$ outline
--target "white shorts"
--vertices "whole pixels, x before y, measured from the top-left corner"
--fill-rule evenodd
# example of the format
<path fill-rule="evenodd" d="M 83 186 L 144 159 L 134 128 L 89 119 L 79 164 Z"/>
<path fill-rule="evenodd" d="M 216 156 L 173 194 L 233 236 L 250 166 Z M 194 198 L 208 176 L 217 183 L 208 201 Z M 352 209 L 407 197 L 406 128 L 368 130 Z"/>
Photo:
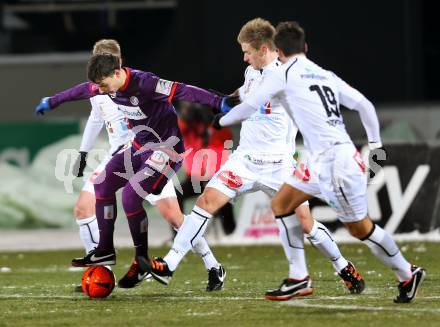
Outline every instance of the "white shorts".
<path fill-rule="evenodd" d="M 321 199 L 324 201 L 337 212 L 338 219 L 343 222 L 354 222 L 362 220 L 367 214 L 367 179 L 365 171 L 365 166 L 357 149 L 350 143 L 339 144 L 310 160 L 310 182 L 305 182 L 292 175 L 285 183 L 308 194 Z"/>
<path fill-rule="evenodd" d="M 162 199 L 172 197 L 176 197 L 176 193 L 172 179 L 170 179 L 164 187 L 162 191 L 159 195 L 150 194 L 145 198 L 152 206 L 156 205 L 156 202 Z M 93 181 L 104 169 L 107 163 L 110 161 L 111 157 L 110 153 L 105 156 L 105 157 L 100 163 L 96 169 L 92 172 L 83 186 L 82 191 L 85 191 L 94 194 L 94 186 Z"/>
<path fill-rule="evenodd" d="M 145 198 L 151 205 L 155 206 L 157 202 L 158 201 L 166 198 L 173 197 L 177 197 L 172 179 L 170 179 L 164 187 L 159 195 L 150 194 Z"/>
<path fill-rule="evenodd" d="M 232 199 L 244 193 L 262 191 L 272 198 L 287 178 L 293 174 L 294 170 L 294 161 L 292 156 L 284 154 L 274 155 L 276 154 L 261 154 L 257 155 L 235 151 L 209 182 L 206 187 L 213 187 Z"/>

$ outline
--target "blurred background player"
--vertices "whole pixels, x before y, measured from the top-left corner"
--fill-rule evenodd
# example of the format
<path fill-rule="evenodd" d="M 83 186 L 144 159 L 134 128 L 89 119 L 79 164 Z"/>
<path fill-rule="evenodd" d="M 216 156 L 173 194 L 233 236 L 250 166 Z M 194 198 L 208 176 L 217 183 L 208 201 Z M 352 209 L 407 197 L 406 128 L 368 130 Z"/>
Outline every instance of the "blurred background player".
<path fill-rule="evenodd" d="M 272 200 L 272 209 L 277 216 L 282 215 L 295 209 L 305 201 L 318 197 L 333 207 L 337 213 L 338 218 L 347 228 L 352 235 L 362 241 L 380 261 L 394 271 L 398 280 L 398 294 L 393 302 L 406 303 L 413 301 L 426 274 L 425 269 L 410 264 L 404 257 L 390 234 L 372 221 L 368 215 L 367 196 L 367 183 L 365 167 L 359 154 L 345 128 L 339 105 L 358 111 L 362 123 L 366 131 L 371 151 L 382 148 L 379 124 L 374 106 L 365 96 L 331 72 L 320 67 L 306 57 L 305 32 L 297 22 L 284 22 L 277 25 L 275 40 L 282 66 L 268 74 L 256 91 L 242 103 L 219 120 L 219 125 L 226 126 L 251 116 L 266 101 L 275 97 L 281 100 L 290 116 L 296 123 L 304 138 L 306 146 L 310 152 L 311 172 L 312 182 L 306 183 L 293 177 L 289 178 Z M 313 226 L 307 237 L 313 237 L 320 233 L 318 225 L 304 221 L 305 224 Z M 321 245 L 330 250 L 325 243 Z"/>
<path fill-rule="evenodd" d="M 228 127 L 220 130 L 214 129 L 211 124 L 213 117 L 212 111 L 194 104 L 181 102 L 179 108 L 179 125 L 184 141 L 186 153 L 184 160 L 184 165 L 186 177 L 181 183 L 183 193 L 179 192 L 177 196 L 181 210 L 185 213 L 184 206 L 185 200 L 195 196 L 202 192 L 211 178 L 219 169 L 222 164 L 228 159 L 229 151 L 225 151 L 225 142 L 232 142 L 233 136 L 231 131 Z M 236 225 L 232 204 L 228 202 L 224 206 L 219 209 L 217 213 L 221 221 L 224 233 L 228 235 L 234 232 Z"/>
<path fill-rule="evenodd" d="M 244 193 L 262 191 L 272 198 L 286 178 L 293 174 L 294 169 L 293 154 L 295 150 L 295 139 L 297 130 L 278 100 L 272 99 L 264 104 L 248 119 L 242 122 L 239 145 L 237 149 L 211 180 L 203 193 L 198 199 L 190 215 L 186 216 L 184 228 L 180 229 L 176 237 L 172 248 L 163 259 L 153 260 L 151 270 L 153 277 L 164 283 L 168 282 L 181 259 L 191 247 L 191 242 L 195 242 L 203 233 L 211 217 L 222 205 Z M 327 243 L 325 255 L 329 257 L 336 272 L 341 276 L 352 293 L 362 293 L 365 283 L 352 264 L 343 257 L 326 227 L 312 218 L 306 201 L 301 206 L 281 215 L 276 215 L 282 245 L 289 264 L 289 277 L 284 279 L 279 288 L 267 291 L 266 298 L 272 300 L 287 300 L 293 297 L 307 295 L 313 292 L 312 284 L 307 268 L 304 251 L 303 233 L 299 220 L 311 220 L 324 235 L 319 239 L 311 238 L 311 242 L 322 251 L 321 243 Z M 259 17 L 243 25 L 237 39 L 244 54 L 244 61 L 250 63 L 245 72 L 245 82 L 236 92 L 243 101 L 255 91 L 266 74 L 281 64 L 278 60 L 273 39 L 275 28 L 267 21 Z M 165 267 L 161 270 L 155 269 L 155 266 Z"/>
<path fill-rule="evenodd" d="M 83 171 L 86 166 L 86 158 L 105 122 L 111 148 L 108 154 L 87 180 L 75 206 L 75 215 L 80 231 L 80 237 L 87 253 L 95 249 L 99 243 L 99 229 L 95 213 L 95 197 L 93 184 L 94 178 L 100 174 L 113 155 L 124 148 L 129 148 L 133 134 L 128 128 L 124 114 L 118 110 L 118 105 L 113 102 L 108 95 L 96 95 L 90 99 L 92 106 L 92 110 L 86 125 L 80 149 L 80 155 L 74 169 L 74 173 L 79 177 L 83 175 Z M 159 195 L 150 194 L 145 198 L 151 205 L 156 205 L 160 213 L 170 224 L 174 229 L 178 229 L 183 221 L 183 215 L 180 210 L 173 184 L 170 179 Z M 207 289 L 209 291 L 220 289 L 223 285 L 223 278 L 221 281 L 216 274 L 220 266 L 209 247 L 205 239 L 194 246 L 194 251 L 202 257 L 209 275 Z M 139 272 L 137 260 L 133 260 L 131 267 L 125 276 L 119 280 L 118 285 L 123 288 L 132 288 L 142 281 L 148 274 Z M 117 41 L 109 39 L 104 39 L 97 42 L 93 49 L 93 54 L 102 53 L 110 53 L 121 59 L 120 47 Z"/>

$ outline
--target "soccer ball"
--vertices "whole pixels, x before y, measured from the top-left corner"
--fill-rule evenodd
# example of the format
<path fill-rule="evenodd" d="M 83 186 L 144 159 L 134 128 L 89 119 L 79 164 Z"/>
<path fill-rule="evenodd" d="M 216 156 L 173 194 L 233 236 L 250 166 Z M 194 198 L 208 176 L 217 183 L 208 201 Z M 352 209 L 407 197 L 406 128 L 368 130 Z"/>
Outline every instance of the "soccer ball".
<path fill-rule="evenodd" d="M 115 285 L 115 278 L 113 272 L 109 269 L 103 266 L 92 266 L 85 271 L 82 278 L 82 289 L 85 294 L 92 298 L 104 298 L 110 295 Z"/>

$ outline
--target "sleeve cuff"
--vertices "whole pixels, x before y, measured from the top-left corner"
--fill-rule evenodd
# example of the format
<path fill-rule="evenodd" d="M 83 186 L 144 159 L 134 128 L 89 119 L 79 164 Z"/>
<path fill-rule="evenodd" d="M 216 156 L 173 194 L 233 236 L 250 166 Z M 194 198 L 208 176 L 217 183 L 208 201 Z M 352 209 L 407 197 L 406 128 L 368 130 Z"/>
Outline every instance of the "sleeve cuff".
<path fill-rule="evenodd" d="M 369 148 L 370 150 L 374 150 L 382 147 L 383 146 L 381 142 L 369 142 Z"/>

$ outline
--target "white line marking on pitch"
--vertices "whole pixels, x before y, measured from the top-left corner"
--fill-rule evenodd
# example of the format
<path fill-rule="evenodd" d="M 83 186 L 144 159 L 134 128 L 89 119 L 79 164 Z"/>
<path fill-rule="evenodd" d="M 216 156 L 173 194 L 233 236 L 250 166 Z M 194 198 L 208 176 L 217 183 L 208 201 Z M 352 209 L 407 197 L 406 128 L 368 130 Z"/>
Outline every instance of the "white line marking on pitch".
<path fill-rule="evenodd" d="M 305 308 L 318 308 L 322 309 L 345 310 L 350 311 L 354 310 L 359 311 L 392 311 L 415 312 L 425 312 L 440 313 L 440 309 L 428 308 L 405 308 L 396 306 L 390 307 L 375 307 L 355 305 L 323 304 L 314 304 L 307 301 L 297 300 L 293 300 L 291 301 L 283 302 L 280 304 L 294 307 Z"/>
<path fill-rule="evenodd" d="M 144 295 L 149 300 L 182 300 L 186 301 L 190 300 L 199 301 L 225 300 L 235 301 L 248 300 L 263 300 L 263 298 L 253 297 L 213 297 L 205 296 L 207 297 L 199 296 L 186 297 L 166 296 L 152 296 Z M 29 299 L 46 299 L 49 301 L 57 299 L 80 299 L 84 296 L 78 293 L 78 295 L 50 295 L 50 298 L 46 295 L 36 295 L 14 294 L 7 295 L 5 294 L 0 294 L 0 299 L 22 299 L 20 298 Z M 129 298 L 133 296 L 127 294 L 117 293 L 119 294 L 115 294 L 115 298 Z M 142 297 L 142 294 L 140 294 L 134 298 Z"/>

